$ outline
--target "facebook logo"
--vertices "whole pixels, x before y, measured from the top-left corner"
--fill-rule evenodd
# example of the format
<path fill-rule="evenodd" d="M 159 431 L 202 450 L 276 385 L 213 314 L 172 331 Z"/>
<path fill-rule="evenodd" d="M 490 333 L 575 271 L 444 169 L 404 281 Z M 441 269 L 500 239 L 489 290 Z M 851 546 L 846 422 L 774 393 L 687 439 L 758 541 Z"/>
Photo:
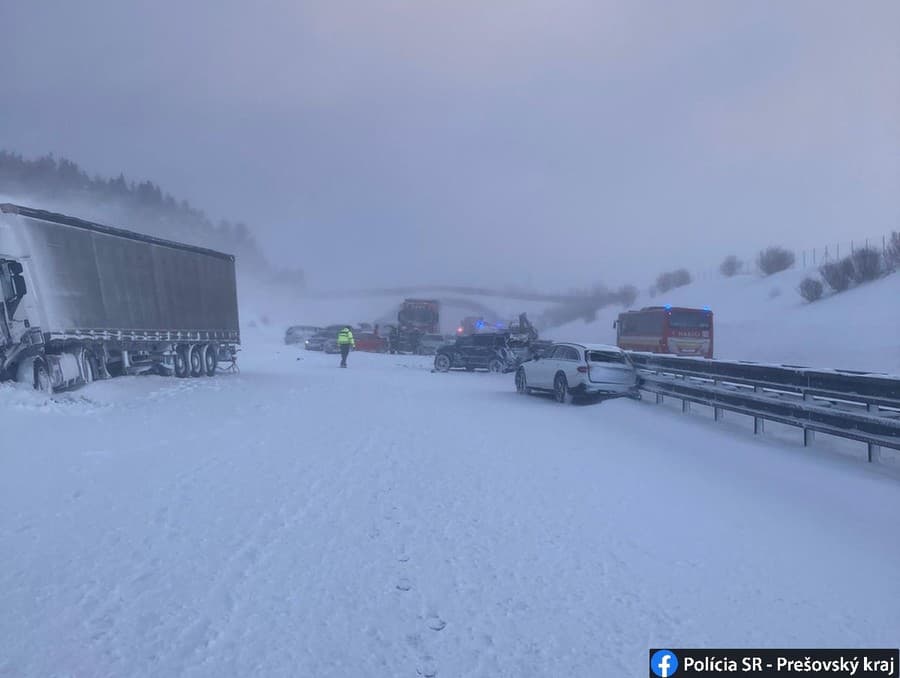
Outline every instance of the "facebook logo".
<path fill-rule="evenodd" d="M 675 675 L 679 664 L 677 657 L 671 650 L 659 650 L 653 654 L 650 660 L 650 668 L 652 673 L 660 678 L 668 678 Z"/>

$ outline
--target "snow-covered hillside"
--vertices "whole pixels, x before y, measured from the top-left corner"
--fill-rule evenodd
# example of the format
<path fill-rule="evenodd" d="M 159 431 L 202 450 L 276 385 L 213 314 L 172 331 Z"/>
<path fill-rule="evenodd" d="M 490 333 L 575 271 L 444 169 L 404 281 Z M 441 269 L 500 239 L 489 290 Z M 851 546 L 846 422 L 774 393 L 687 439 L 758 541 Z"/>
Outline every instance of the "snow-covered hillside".
<path fill-rule="evenodd" d="M 428 358 L 352 353 L 348 370 L 337 369 L 337 358 L 283 346 L 278 328 L 246 330 L 241 374 L 194 380 L 126 376 L 48 399 L 22 387 L 0 386 L 0 426 L 4 432 L 0 476 L 0 676 L 299 676 L 578 677 L 643 675 L 650 646 L 738 647 L 891 646 L 900 623 L 900 543 L 886 536 L 900 533 L 900 483 L 864 463 L 840 459 L 703 420 L 630 400 L 577 408 L 514 393 L 511 375 L 432 374 Z"/>
<path fill-rule="evenodd" d="M 668 304 L 696 307 L 709 306 L 715 313 L 715 358 L 894 373 L 900 373 L 900 274 L 895 274 L 810 304 L 802 299 L 797 290 L 799 283 L 810 271 L 791 270 L 765 278 L 754 275 L 742 275 L 730 279 L 722 277 L 698 282 L 652 298 L 645 294 L 635 302 L 634 307 Z M 578 321 L 550 331 L 546 335 L 558 339 L 615 343 L 616 335 L 612 325 L 621 309 L 609 307 L 600 311 L 596 321 L 588 324 Z"/>

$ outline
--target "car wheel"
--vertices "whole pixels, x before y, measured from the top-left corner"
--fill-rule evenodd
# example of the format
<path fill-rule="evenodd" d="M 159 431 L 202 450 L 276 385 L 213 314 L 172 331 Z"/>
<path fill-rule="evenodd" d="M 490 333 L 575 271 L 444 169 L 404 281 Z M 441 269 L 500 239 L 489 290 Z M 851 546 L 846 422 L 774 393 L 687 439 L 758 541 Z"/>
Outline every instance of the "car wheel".
<path fill-rule="evenodd" d="M 520 367 L 517 371 L 515 377 L 515 381 L 516 389 L 517 393 L 522 394 L 528 394 L 530 391 L 527 385 L 527 380 L 524 368 Z"/>
<path fill-rule="evenodd" d="M 498 374 L 503 373 L 504 369 L 504 365 L 503 361 L 498 358 L 494 358 L 489 362 L 488 366 L 489 372 Z"/>
<path fill-rule="evenodd" d="M 435 357 L 434 366 L 437 371 L 442 372 L 448 372 L 450 368 L 451 362 L 449 356 L 444 354 L 440 354 Z"/>
<path fill-rule="evenodd" d="M 572 399 L 568 391 L 568 385 L 567 380 L 564 374 L 558 373 L 554 380 L 554 397 L 557 402 L 562 403 L 572 402 Z"/>

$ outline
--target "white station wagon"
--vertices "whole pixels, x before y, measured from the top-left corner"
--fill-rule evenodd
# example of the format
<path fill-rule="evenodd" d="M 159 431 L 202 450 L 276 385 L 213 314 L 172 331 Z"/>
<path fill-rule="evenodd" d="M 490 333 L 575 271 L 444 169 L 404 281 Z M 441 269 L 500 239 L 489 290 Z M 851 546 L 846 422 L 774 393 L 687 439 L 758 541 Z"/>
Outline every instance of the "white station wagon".
<path fill-rule="evenodd" d="M 615 346 L 596 344 L 556 343 L 541 355 L 520 365 L 515 376 L 516 390 L 523 395 L 535 392 L 551 393 L 558 402 L 572 402 L 573 398 L 599 395 L 639 397 L 637 372 L 625 351 Z"/>

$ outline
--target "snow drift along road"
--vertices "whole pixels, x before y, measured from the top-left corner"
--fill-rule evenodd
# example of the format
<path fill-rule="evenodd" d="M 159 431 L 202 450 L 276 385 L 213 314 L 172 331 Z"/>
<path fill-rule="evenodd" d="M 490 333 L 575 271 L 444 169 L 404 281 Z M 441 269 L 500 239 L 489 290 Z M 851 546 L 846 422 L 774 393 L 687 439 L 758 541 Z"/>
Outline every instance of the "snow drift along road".
<path fill-rule="evenodd" d="M 514 394 L 511 375 L 431 374 L 428 359 L 353 353 L 348 371 L 336 369 L 337 358 L 285 348 L 277 335 L 271 341 L 249 334 L 241 374 L 198 380 L 120 378 L 49 400 L 9 384 L 0 388 L 0 421 L 5 437 L 0 467 L 0 675 L 263 676 L 641 676 L 650 646 L 890 646 L 900 625 L 900 485 L 862 465 L 812 458 L 799 449 L 728 434 L 728 429 L 628 400 L 578 408 Z"/>

